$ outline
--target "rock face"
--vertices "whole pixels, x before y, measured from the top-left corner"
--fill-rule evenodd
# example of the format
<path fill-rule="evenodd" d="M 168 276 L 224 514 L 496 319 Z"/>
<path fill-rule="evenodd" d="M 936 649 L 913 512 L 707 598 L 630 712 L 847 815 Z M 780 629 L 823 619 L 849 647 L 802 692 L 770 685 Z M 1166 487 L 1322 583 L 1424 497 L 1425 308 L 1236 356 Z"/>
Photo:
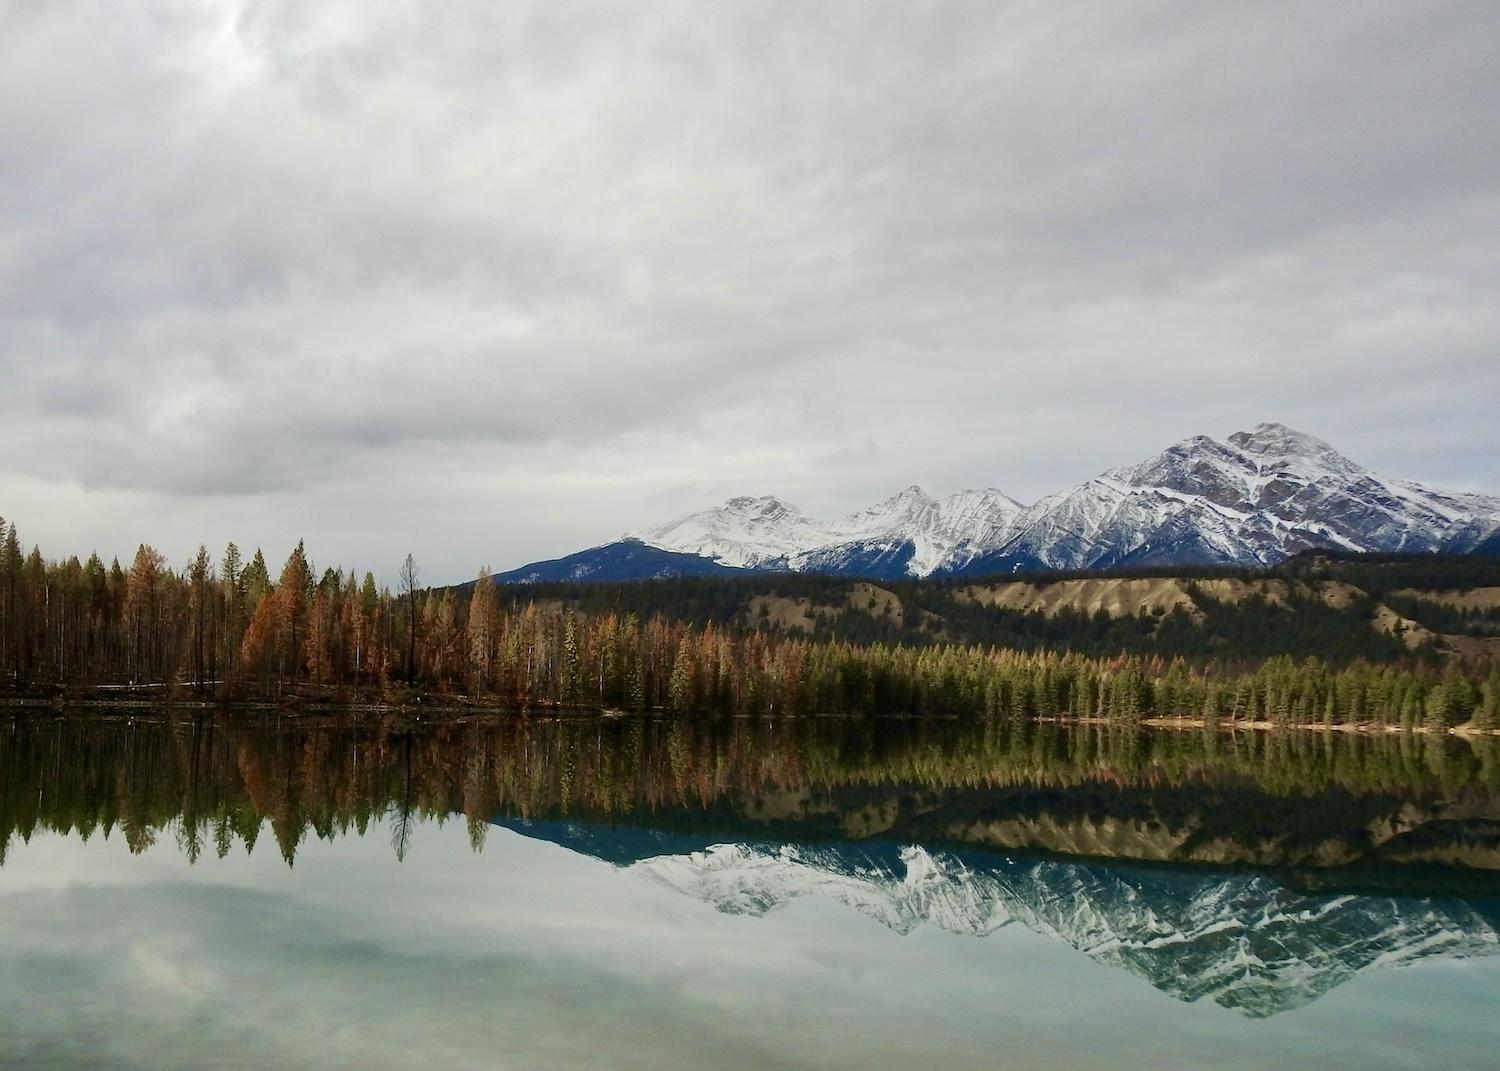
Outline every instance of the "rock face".
<path fill-rule="evenodd" d="M 915 486 L 837 521 L 817 520 L 775 497 L 740 497 L 645 530 L 629 541 L 593 548 L 560 560 L 581 579 L 627 579 L 689 572 L 682 562 L 667 565 L 621 554 L 619 547 L 640 545 L 703 559 L 722 569 L 787 570 L 882 579 L 912 576 L 1007 573 L 1028 570 L 1210 565 L 1269 566 L 1307 549 L 1413 552 L 1500 553 L 1500 497 L 1438 491 L 1407 481 L 1385 478 L 1356 464 L 1319 439 L 1272 422 L 1219 441 L 1203 436 L 1191 437 L 1142 462 L 1115 469 L 1025 507 L 996 489 L 973 490 L 937 499 Z M 570 579 L 544 563 L 514 571 L 508 578 Z"/>
<path fill-rule="evenodd" d="M 1350 461 L 1320 440 L 1278 424 L 1262 424 L 1223 443 L 1201 436 L 1185 440 L 1138 464 L 1115 469 L 1066 492 L 1043 499 L 1022 513 L 1012 539 L 967 564 L 969 571 L 1001 572 L 1035 568 L 1073 569 L 1139 565 L 1271 565 L 1304 550 L 1319 548 L 1388 552 L 1477 551 L 1500 530 L 1500 498 L 1435 491 L 1415 483 L 1384 478 Z"/>
<path fill-rule="evenodd" d="M 914 485 L 881 502 L 834 522 L 815 521 L 775 497 L 733 498 L 720 507 L 689 514 L 639 534 L 641 541 L 653 546 L 705 556 L 723 564 L 744 568 L 819 572 L 883 578 L 927 574 L 952 563 L 965 562 L 1004 541 L 1023 507 L 997 490 L 964 491 L 944 499 L 935 499 Z"/>
<path fill-rule="evenodd" d="M 1296 892 L 1264 874 L 1043 859 L 962 856 L 918 847 L 871 844 L 804 847 L 766 843 L 693 844 L 671 835 L 656 843 L 650 834 L 562 824 L 510 822 L 520 833 L 552 839 L 730 913 L 762 915 L 804 895 L 837 900 L 904 935 L 926 923 L 956 933 L 982 937 L 1014 923 L 1067 944 L 1096 960 L 1128 971 L 1182 1001 L 1208 999 L 1252 1017 L 1267 1017 L 1305 1005 L 1359 974 L 1434 958 L 1451 959 L 1500 954 L 1500 905 L 1489 901 Z"/>

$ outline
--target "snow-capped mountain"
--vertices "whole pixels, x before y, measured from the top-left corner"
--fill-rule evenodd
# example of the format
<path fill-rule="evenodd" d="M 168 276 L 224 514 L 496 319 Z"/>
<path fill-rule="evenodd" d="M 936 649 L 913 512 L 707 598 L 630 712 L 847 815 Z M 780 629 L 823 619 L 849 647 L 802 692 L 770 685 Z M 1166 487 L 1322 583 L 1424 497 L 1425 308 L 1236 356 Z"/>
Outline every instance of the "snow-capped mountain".
<path fill-rule="evenodd" d="M 732 567 L 821 572 L 846 572 L 877 576 L 922 575 L 968 560 L 1002 543 L 1023 507 L 996 489 L 964 491 L 941 500 L 912 485 L 886 500 L 835 521 L 815 521 L 775 497 L 737 497 L 716 508 L 689 514 L 639 534 L 640 542 L 663 549 L 698 554 Z"/>
<path fill-rule="evenodd" d="M 1385 478 L 1352 462 L 1323 441 L 1280 424 L 1264 423 L 1221 442 L 1203 435 L 1189 438 L 1144 461 L 1115 469 L 1025 507 L 997 490 L 967 491 L 937 499 L 914 485 L 876 505 L 833 521 L 816 520 L 775 497 L 740 497 L 648 529 L 631 539 L 658 550 L 700 556 L 724 568 L 805 571 L 876 578 L 1152 565 L 1270 565 L 1312 548 L 1396 552 L 1500 553 L 1500 497 L 1439 491 L 1410 481 Z M 617 568 L 588 569 L 590 558 L 618 543 L 577 554 L 586 577 L 621 580 L 634 575 Z"/>
<path fill-rule="evenodd" d="M 720 507 L 688 514 L 641 533 L 639 541 L 662 549 L 698 554 L 732 567 L 753 568 L 783 564 L 794 555 L 832 540 L 831 525 L 809 519 L 797 509 L 772 496 L 751 497 L 743 496 L 730 499 Z"/>
<path fill-rule="evenodd" d="M 1224 444 L 1202 435 L 1188 439 L 1141 463 L 1111 470 L 1071 490 L 1045 498 L 1023 512 L 1013 537 L 971 564 L 978 570 L 1003 571 L 1026 568 L 1092 568 L 1128 565 L 1220 564 L 1245 565 L 1273 564 L 1306 549 L 1323 548 L 1390 552 L 1471 551 L 1500 528 L 1500 498 L 1437 491 L 1416 483 L 1385 478 L 1355 464 L 1322 441 L 1279 424 L 1261 424 L 1251 431 L 1235 433 Z"/>
<path fill-rule="evenodd" d="M 1305 894 L 1289 889 L 1266 874 L 1150 867 L 1033 858 L 965 857 L 915 846 L 857 845 L 810 846 L 728 843 L 693 846 L 668 837 L 651 856 L 648 836 L 588 826 L 510 822 L 522 834 L 555 840 L 729 913 L 762 915 L 802 896 L 818 896 L 840 902 L 903 934 L 927 923 L 961 935 L 985 936 L 1014 923 L 1067 944 L 1099 961 L 1127 970 L 1181 1001 L 1208 998 L 1253 1017 L 1266 1017 L 1307 1004 L 1358 974 L 1434 958 L 1453 959 L 1500 954 L 1500 923 L 1493 902 L 1348 894 Z"/>

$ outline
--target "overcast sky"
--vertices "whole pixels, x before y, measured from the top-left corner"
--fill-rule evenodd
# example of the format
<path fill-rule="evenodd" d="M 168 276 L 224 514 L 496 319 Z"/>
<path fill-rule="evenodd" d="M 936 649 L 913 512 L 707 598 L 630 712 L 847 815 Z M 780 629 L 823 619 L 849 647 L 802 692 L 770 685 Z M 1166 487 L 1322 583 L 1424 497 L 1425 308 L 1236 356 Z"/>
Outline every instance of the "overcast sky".
<path fill-rule="evenodd" d="M 51 557 L 95 549 L 125 557 L 144 539 L 180 563 L 197 543 L 262 545 L 274 563 L 300 535 L 318 566 L 341 563 L 390 577 L 409 548 L 435 583 L 564 553 L 739 493 L 776 493 L 816 515 L 837 515 L 917 482 L 935 493 L 991 485 L 1027 501 L 1200 432 L 1219 437 L 1271 418 L 1319 435 L 1379 471 L 1457 489 L 1500 491 L 1500 5 L 1477 3 L 820 3 L 175 3 L 0 0 L 0 512 Z"/>

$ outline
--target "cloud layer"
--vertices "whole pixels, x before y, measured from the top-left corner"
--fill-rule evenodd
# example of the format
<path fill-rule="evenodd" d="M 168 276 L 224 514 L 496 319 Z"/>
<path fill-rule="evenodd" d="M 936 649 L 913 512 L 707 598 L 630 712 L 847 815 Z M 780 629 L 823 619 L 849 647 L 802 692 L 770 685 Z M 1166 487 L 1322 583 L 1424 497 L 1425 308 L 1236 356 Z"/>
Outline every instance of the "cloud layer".
<path fill-rule="evenodd" d="M 1494 492 L 1500 389 L 1500 146 L 1491 112 L 1500 94 L 1500 23 L 1489 3 L 1211 4 L 577 4 L 0 3 L 0 510 L 50 551 L 126 552 L 144 537 L 179 557 L 198 541 L 285 544 L 305 534 L 319 557 L 384 570 L 413 548 L 434 581 L 566 551 L 734 493 L 776 493 L 831 514 L 915 481 L 937 490 L 990 484 L 1027 499 L 1198 432 L 1222 435 L 1265 418 L 1299 425 L 1390 474 Z"/>

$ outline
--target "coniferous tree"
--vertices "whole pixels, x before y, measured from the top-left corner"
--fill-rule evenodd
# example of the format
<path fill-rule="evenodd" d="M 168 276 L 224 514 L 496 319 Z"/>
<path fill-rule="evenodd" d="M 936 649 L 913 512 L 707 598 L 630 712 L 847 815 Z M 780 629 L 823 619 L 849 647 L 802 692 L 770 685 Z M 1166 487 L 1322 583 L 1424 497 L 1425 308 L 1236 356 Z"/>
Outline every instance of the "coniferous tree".
<path fill-rule="evenodd" d="M 232 686 L 239 649 L 246 624 L 246 612 L 245 567 L 238 547 L 232 540 L 226 546 L 220 565 L 220 653 L 219 657 L 220 675 L 224 680 L 226 689 Z"/>
<path fill-rule="evenodd" d="M 126 581 L 126 610 L 131 640 L 132 672 L 134 680 L 143 682 L 161 678 L 159 653 L 161 586 L 165 560 L 154 548 L 140 544 Z"/>
<path fill-rule="evenodd" d="M 0 581 L 4 586 L 4 617 L 6 633 L 6 652 L 9 657 L 12 678 L 17 684 L 21 684 L 21 665 L 24 627 L 21 618 L 21 582 L 22 556 L 16 526 L 13 520 L 5 530 L 3 542 L 0 546 Z"/>
<path fill-rule="evenodd" d="M 482 693 L 489 690 L 491 683 L 491 668 L 494 662 L 497 636 L 497 605 L 493 581 L 487 567 L 481 570 L 470 598 L 467 625 L 469 670 L 476 691 Z"/>
<path fill-rule="evenodd" d="M 1474 729 L 1488 731 L 1500 730 L 1500 667 L 1495 667 L 1491 672 L 1483 686 L 1481 700 L 1474 714 L 1471 725 Z"/>
<path fill-rule="evenodd" d="M 257 548 L 250 563 L 245 569 L 243 576 L 245 590 L 253 603 L 257 603 L 269 594 L 272 586 L 267 564 L 261 550 Z"/>
<path fill-rule="evenodd" d="M 311 583 L 311 569 L 306 557 L 303 541 L 297 544 L 284 565 L 274 592 L 278 630 L 277 641 L 278 676 L 290 676 L 294 681 L 300 678 L 303 664 L 303 645 L 307 620 Z"/>
<path fill-rule="evenodd" d="M 213 573 L 212 564 L 205 546 L 201 545 L 189 568 L 188 573 L 192 622 L 192 677 L 195 690 L 203 691 L 207 679 L 208 663 L 208 632 L 213 609 L 210 604 L 210 579 Z"/>

